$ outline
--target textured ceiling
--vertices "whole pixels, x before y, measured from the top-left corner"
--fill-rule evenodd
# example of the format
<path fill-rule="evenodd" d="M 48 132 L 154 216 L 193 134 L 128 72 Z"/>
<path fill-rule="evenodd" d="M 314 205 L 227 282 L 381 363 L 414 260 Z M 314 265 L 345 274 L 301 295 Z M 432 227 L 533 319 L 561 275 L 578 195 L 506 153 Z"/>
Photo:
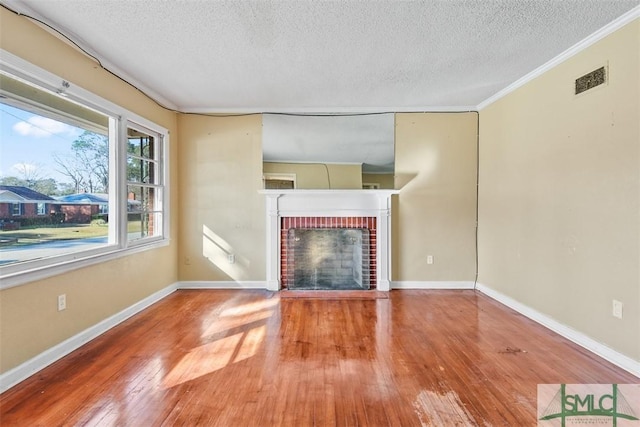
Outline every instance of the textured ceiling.
<path fill-rule="evenodd" d="M 0 4 L 48 23 L 101 61 L 106 68 L 138 87 L 164 106 L 186 112 L 267 112 L 318 113 L 476 110 L 478 105 L 640 4 L 640 0 L 509 0 L 337 1 L 299 0 L 295 1 L 133 0 L 0 0 Z M 263 153 L 265 160 L 315 162 L 361 162 L 365 171 L 393 171 L 393 115 L 310 118 L 266 114 L 263 118 Z"/>
<path fill-rule="evenodd" d="M 166 105 L 184 111 L 200 112 L 267 111 L 309 112 L 378 111 L 417 111 L 474 109 L 478 104 L 639 4 L 639 0 L 529 0 L 321 1 L 89 0 L 0 0 L 10 8 L 41 19 L 59 30 L 101 59 L 104 65 Z"/>

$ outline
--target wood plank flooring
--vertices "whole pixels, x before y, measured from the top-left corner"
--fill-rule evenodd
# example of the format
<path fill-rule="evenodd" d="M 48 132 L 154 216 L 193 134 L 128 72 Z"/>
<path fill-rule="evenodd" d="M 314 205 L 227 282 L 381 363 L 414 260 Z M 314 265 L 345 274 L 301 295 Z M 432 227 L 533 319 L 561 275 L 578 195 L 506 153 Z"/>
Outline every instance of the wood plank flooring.
<path fill-rule="evenodd" d="M 115 328 L 13 388 L 0 395 L 0 422 L 1 426 L 335 426 L 536 426 L 536 393 L 538 383 L 636 383 L 640 380 L 475 291 L 392 291 L 387 299 L 282 299 L 276 294 L 264 291 L 210 290 L 180 290 Z"/>

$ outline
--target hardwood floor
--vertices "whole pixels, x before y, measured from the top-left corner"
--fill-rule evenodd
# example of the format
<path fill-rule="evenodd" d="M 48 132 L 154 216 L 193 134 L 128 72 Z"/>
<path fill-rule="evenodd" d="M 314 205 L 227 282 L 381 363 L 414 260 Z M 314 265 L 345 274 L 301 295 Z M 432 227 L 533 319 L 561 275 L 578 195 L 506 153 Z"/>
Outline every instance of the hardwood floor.
<path fill-rule="evenodd" d="M 514 426 L 536 425 L 536 396 L 538 383 L 636 383 L 640 380 L 475 291 L 392 291 L 387 299 L 287 299 L 266 291 L 180 290 L 91 342 L 0 396 L 0 425 L 5 426 L 112 425 L 124 426 L 199 425 L 224 426 L 465 426 L 469 425 Z"/>

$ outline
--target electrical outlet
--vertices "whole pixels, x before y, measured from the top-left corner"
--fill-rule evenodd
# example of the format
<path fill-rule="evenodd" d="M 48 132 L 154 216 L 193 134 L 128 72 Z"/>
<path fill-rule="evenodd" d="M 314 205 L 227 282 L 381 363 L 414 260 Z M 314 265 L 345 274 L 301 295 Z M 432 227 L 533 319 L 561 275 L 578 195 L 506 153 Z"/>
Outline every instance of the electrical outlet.
<path fill-rule="evenodd" d="M 619 301 L 615 300 L 613 300 L 613 304 L 612 315 L 618 319 L 622 319 L 623 315 L 623 303 Z"/>
<path fill-rule="evenodd" d="M 428 255 L 427 258 L 427 264 L 433 264 L 434 262 L 434 257 L 432 255 Z"/>
<path fill-rule="evenodd" d="M 62 311 L 66 309 L 66 294 L 63 294 L 58 296 L 58 311 Z"/>
<path fill-rule="evenodd" d="M 233 254 L 228 254 L 228 260 L 229 264 L 234 264 L 235 262 L 235 255 Z"/>

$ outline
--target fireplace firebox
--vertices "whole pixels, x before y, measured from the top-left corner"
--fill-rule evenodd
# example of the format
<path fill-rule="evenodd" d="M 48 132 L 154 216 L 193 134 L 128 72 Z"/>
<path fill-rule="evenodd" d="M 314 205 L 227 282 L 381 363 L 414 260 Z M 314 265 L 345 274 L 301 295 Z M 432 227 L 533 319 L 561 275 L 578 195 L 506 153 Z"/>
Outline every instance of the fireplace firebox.
<path fill-rule="evenodd" d="M 361 290 L 370 288 L 370 266 L 369 229 L 339 228 L 319 228 L 309 229 L 293 228 L 288 230 L 286 268 L 287 276 L 283 278 L 288 288 L 294 290 Z"/>

